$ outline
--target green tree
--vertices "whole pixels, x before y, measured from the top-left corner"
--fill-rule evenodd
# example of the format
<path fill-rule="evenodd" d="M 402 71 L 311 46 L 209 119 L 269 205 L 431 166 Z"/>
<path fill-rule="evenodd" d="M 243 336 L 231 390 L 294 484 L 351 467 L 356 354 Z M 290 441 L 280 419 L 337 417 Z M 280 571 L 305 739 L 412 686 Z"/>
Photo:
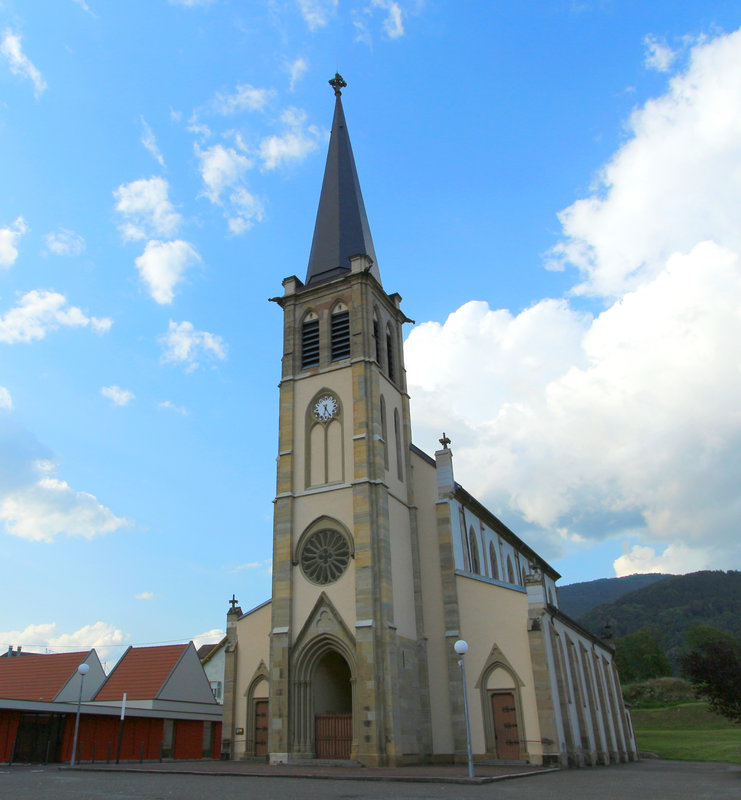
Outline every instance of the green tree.
<path fill-rule="evenodd" d="M 616 653 L 615 659 L 622 682 L 626 683 L 671 675 L 671 665 L 663 649 L 655 632 L 648 627 L 643 627 L 634 633 L 615 640 Z"/>
<path fill-rule="evenodd" d="M 689 630 L 686 636 L 686 645 L 680 656 L 680 668 L 693 685 L 697 694 L 707 699 L 711 709 L 735 722 L 741 722 L 741 641 L 718 629 L 710 626 L 698 626 Z"/>

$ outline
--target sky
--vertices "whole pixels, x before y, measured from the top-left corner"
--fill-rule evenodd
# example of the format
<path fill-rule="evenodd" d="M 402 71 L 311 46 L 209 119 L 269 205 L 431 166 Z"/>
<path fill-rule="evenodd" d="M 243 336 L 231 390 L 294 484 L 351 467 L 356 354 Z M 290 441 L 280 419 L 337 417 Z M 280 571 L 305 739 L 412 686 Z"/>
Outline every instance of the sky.
<path fill-rule="evenodd" d="M 0 644 L 57 652 L 96 646 L 110 666 L 127 645 L 219 640 L 232 593 L 245 611 L 269 598 L 282 319 L 274 298 L 286 276 L 305 276 L 333 109 L 329 80 L 338 69 L 347 82 L 343 101 L 384 288 L 404 297 L 406 363 L 415 444 L 432 454 L 443 431 L 451 438 L 456 478 L 557 569 L 566 583 L 640 572 L 741 569 L 741 6 L 723 1 L 542 0 L 529 2 L 392 0 L 0 0 Z"/>

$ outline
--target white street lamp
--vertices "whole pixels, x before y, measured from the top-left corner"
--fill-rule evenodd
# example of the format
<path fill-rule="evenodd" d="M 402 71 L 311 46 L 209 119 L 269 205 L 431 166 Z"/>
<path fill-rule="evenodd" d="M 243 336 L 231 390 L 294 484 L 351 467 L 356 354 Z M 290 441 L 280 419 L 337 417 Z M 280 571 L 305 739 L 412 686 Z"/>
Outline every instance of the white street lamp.
<path fill-rule="evenodd" d="M 79 692 L 76 716 L 71 759 L 70 766 L 74 766 L 75 762 L 78 734 L 80 715 L 80 711 L 82 695 L 84 678 L 89 671 L 89 664 L 83 663 L 78 666 L 77 671 L 80 676 L 80 688 Z"/>
<path fill-rule="evenodd" d="M 468 766 L 469 779 L 474 777 L 474 771 L 472 751 L 470 723 L 469 711 L 467 697 L 466 679 L 464 661 L 464 655 L 469 651 L 469 645 L 465 640 L 459 639 L 454 644 L 454 650 L 460 657 L 458 663 L 461 669 L 463 689 L 464 710 L 466 726 L 467 744 Z"/>

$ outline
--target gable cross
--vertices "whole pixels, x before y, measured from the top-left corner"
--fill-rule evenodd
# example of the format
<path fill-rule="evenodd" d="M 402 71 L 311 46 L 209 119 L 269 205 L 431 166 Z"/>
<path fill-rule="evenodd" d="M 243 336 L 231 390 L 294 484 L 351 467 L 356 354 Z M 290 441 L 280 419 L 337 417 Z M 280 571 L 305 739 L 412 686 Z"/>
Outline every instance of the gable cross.
<path fill-rule="evenodd" d="M 448 445 L 451 444 L 451 439 L 446 436 L 445 432 L 443 432 L 443 437 L 439 440 L 440 444 L 444 447 L 442 448 L 446 450 L 448 449 Z"/>

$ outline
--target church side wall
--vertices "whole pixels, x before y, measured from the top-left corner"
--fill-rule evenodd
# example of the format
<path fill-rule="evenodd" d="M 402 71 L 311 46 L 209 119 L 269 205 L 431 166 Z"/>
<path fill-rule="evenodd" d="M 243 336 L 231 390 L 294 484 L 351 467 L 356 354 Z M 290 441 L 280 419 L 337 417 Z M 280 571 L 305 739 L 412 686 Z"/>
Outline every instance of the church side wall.
<path fill-rule="evenodd" d="M 271 603 L 266 603 L 239 619 L 237 623 L 238 647 L 236 655 L 237 668 L 236 668 L 233 716 L 233 731 L 224 730 L 223 735 L 232 737 L 232 758 L 239 759 L 244 758 L 246 743 L 254 737 L 254 719 L 249 718 L 250 688 L 257 688 L 262 697 L 267 697 L 267 684 L 264 680 L 259 688 L 252 684 L 260 684 L 258 676 L 262 667 L 268 668 L 270 655 L 269 649 L 271 622 Z M 242 733 L 236 734 L 240 728 Z"/>
<path fill-rule="evenodd" d="M 407 505 L 391 497 L 389 505 L 390 540 L 394 613 L 394 621 L 398 635 L 416 641 L 416 631 L 412 552 L 410 537 L 409 514 Z"/>
<path fill-rule="evenodd" d="M 461 623 L 460 636 L 469 643 L 469 651 L 465 659 L 473 751 L 475 755 L 493 755 L 491 745 L 487 747 L 485 714 L 490 714 L 489 691 L 500 687 L 493 683 L 483 683 L 487 668 L 494 662 L 505 663 L 514 673 L 512 684 L 518 709 L 518 731 L 521 754 L 537 762 L 541 756 L 539 727 L 529 646 L 527 635 L 528 599 L 524 591 L 495 585 L 487 581 L 459 574 L 456 579 Z"/>

